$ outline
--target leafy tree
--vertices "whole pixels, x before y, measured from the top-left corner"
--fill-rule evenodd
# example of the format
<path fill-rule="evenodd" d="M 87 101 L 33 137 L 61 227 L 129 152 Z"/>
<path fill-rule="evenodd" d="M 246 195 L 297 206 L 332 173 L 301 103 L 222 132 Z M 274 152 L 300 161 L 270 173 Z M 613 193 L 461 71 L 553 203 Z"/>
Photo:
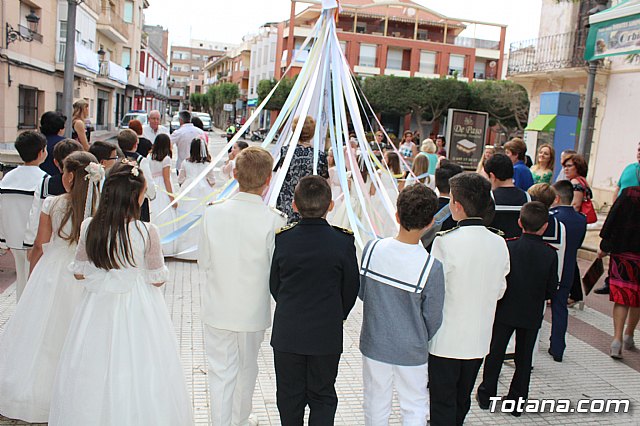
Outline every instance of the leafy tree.
<path fill-rule="evenodd" d="M 292 78 L 286 77 L 280 80 L 280 84 L 275 92 L 264 108 L 268 110 L 281 110 L 295 83 L 297 76 Z M 274 79 L 269 80 L 261 80 L 258 84 L 257 90 L 258 94 L 258 103 L 261 104 L 264 100 L 273 89 L 278 82 Z"/>
<path fill-rule="evenodd" d="M 413 78 L 410 80 L 416 80 L 409 84 L 415 88 L 411 91 L 415 94 L 415 99 L 412 104 L 412 108 L 416 117 L 421 124 L 430 125 L 439 120 L 446 114 L 449 108 L 459 108 L 464 109 L 468 107 L 469 99 L 469 89 L 467 83 L 458 80 L 454 78 L 447 78 L 443 77 L 438 79 L 431 79 Z"/>
<path fill-rule="evenodd" d="M 503 130 L 514 129 L 522 130 L 527 123 L 530 105 L 527 92 L 522 86 L 511 81 L 502 80 L 494 81 L 474 81 L 468 85 L 471 93 L 470 108 L 476 110 L 485 111 L 489 114 L 490 120 L 490 124 L 498 124 Z"/>
<path fill-rule="evenodd" d="M 197 93 L 192 93 L 189 98 L 189 101 L 192 108 L 197 111 L 201 111 L 203 107 L 203 104 L 205 96 L 203 94 Z"/>
<path fill-rule="evenodd" d="M 411 112 L 411 107 L 412 99 L 416 97 L 412 95 L 410 86 L 408 82 L 409 78 L 390 76 L 376 76 L 367 78 L 363 82 L 362 87 L 364 94 L 375 111 L 381 113 L 396 114 L 403 115 Z"/>

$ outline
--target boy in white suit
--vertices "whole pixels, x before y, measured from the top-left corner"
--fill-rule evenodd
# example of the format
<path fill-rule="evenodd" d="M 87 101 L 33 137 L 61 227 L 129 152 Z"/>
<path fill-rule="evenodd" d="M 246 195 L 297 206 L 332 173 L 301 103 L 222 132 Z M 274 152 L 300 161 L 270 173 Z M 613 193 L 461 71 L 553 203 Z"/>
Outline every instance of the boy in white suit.
<path fill-rule="evenodd" d="M 286 216 L 265 204 L 261 195 L 270 182 L 273 160 L 270 154 L 262 148 L 250 147 L 242 151 L 237 157 L 234 175 L 239 184 L 239 192 L 228 199 L 208 205 L 203 217 L 198 263 L 207 272 L 203 293 L 201 316 L 205 326 L 205 338 L 209 370 L 210 402 L 213 425 L 220 426 L 258 424 L 251 418 L 252 398 L 258 371 L 257 359 L 260 346 L 264 338 L 264 332 L 271 324 L 269 277 L 277 230 L 286 224 Z"/>
<path fill-rule="evenodd" d="M 430 342 L 428 368 L 431 405 L 431 426 L 462 425 L 470 407 L 472 390 L 483 359 L 489 352 L 494 318 L 497 302 L 503 295 L 506 289 L 506 277 L 510 271 L 509 253 L 504 239 L 484 226 L 482 217 L 492 206 L 490 182 L 477 173 L 464 173 L 450 178 L 450 208 L 453 219 L 459 223 L 457 227 L 442 233 L 434 240 L 431 254 L 444 264 L 445 290 L 442 325 Z"/>

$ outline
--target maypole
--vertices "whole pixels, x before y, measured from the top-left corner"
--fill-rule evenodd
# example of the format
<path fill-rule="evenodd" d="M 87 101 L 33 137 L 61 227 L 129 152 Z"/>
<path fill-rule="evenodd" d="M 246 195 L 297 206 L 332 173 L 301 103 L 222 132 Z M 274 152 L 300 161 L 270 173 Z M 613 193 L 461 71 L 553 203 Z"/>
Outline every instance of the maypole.
<path fill-rule="evenodd" d="M 298 50 L 298 54 L 310 46 L 309 54 L 284 105 L 261 146 L 270 151 L 276 162 L 280 160 L 281 150 L 285 153 L 281 168 L 275 173 L 265 199 L 270 206 L 275 205 L 289 167 L 305 121 L 301 119 L 293 129 L 294 117 L 312 116 L 317 123 L 314 141 L 314 156 L 313 173 L 317 175 L 318 153 L 325 150 L 327 134 L 334 154 L 338 179 L 343 193 L 347 216 L 357 244 L 361 248 L 371 239 L 397 230 L 393 200 L 397 197 L 397 182 L 391 187 L 384 185 L 382 176 L 390 173 L 386 165 L 378 161 L 366 137 L 362 114 L 376 116 L 361 92 L 340 45 L 336 28 L 339 6 L 338 0 L 323 0 L 321 14 L 313 30 Z M 278 87 L 278 83 L 230 141 L 212 160 L 206 169 L 189 185 L 182 190 L 172 203 L 177 203 L 222 160 L 223 156 L 258 117 Z M 381 202 L 382 211 L 373 211 L 369 189 L 360 168 L 366 171 L 376 195 Z M 214 198 L 221 199 L 229 196 L 237 190 L 237 182 L 231 178 Z M 357 149 L 352 149 L 349 143 L 350 123 L 357 140 Z M 294 57 L 283 76 L 288 74 L 295 62 Z M 280 134 L 280 138 L 273 144 L 276 134 Z M 378 128 L 385 131 L 375 118 Z"/>

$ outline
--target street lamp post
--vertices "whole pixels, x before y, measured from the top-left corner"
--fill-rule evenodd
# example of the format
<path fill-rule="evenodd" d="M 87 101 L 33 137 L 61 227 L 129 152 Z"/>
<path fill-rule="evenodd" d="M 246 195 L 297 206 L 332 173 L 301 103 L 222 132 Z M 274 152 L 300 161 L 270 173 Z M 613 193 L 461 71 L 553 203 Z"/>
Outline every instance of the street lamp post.
<path fill-rule="evenodd" d="M 65 130 L 65 137 L 70 138 L 72 133 L 72 116 L 73 94 L 74 73 L 75 61 L 76 16 L 77 6 L 84 0 L 67 0 L 68 7 L 67 18 L 66 39 L 63 88 L 63 109 L 64 113 L 68 118 Z"/>

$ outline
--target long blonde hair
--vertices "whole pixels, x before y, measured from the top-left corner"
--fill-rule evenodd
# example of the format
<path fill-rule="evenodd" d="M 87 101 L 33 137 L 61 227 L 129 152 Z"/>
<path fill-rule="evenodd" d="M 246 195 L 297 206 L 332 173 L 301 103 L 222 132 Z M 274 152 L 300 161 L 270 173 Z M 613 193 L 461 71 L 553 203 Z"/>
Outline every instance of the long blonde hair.
<path fill-rule="evenodd" d="M 477 167 L 476 172 L 479 173 L 483 173 L 484 171 L 485 153 L 488 149 L 492 151 L 492 155 L 495 155 L 496 151 L 496 150 L 495 146 L 491 145 L 486 145 L 484 148 L 483 152 Z"/>
<path fill-rule="evenodd" d="M 413 174 L 417 177 L 424 174 L 428 172 L 429 166 L 429 159 L 424 155 L 420 155 L 413 160 L 412 170 Z M 423 178 L 417 179 L 422 183 L 428 182 L 430 185 L 431 181 L 431 177 L 430 175 Z"/>
<path fill-rule="evenodd" d="M 73 108 L 72 119 L 74 121 L 78 120 L 82 120 L 84 121 L 83 113 L 85 109 L 89 105 L 87 101 L 83 99 L 80 99 L 73 104 Z"/>

